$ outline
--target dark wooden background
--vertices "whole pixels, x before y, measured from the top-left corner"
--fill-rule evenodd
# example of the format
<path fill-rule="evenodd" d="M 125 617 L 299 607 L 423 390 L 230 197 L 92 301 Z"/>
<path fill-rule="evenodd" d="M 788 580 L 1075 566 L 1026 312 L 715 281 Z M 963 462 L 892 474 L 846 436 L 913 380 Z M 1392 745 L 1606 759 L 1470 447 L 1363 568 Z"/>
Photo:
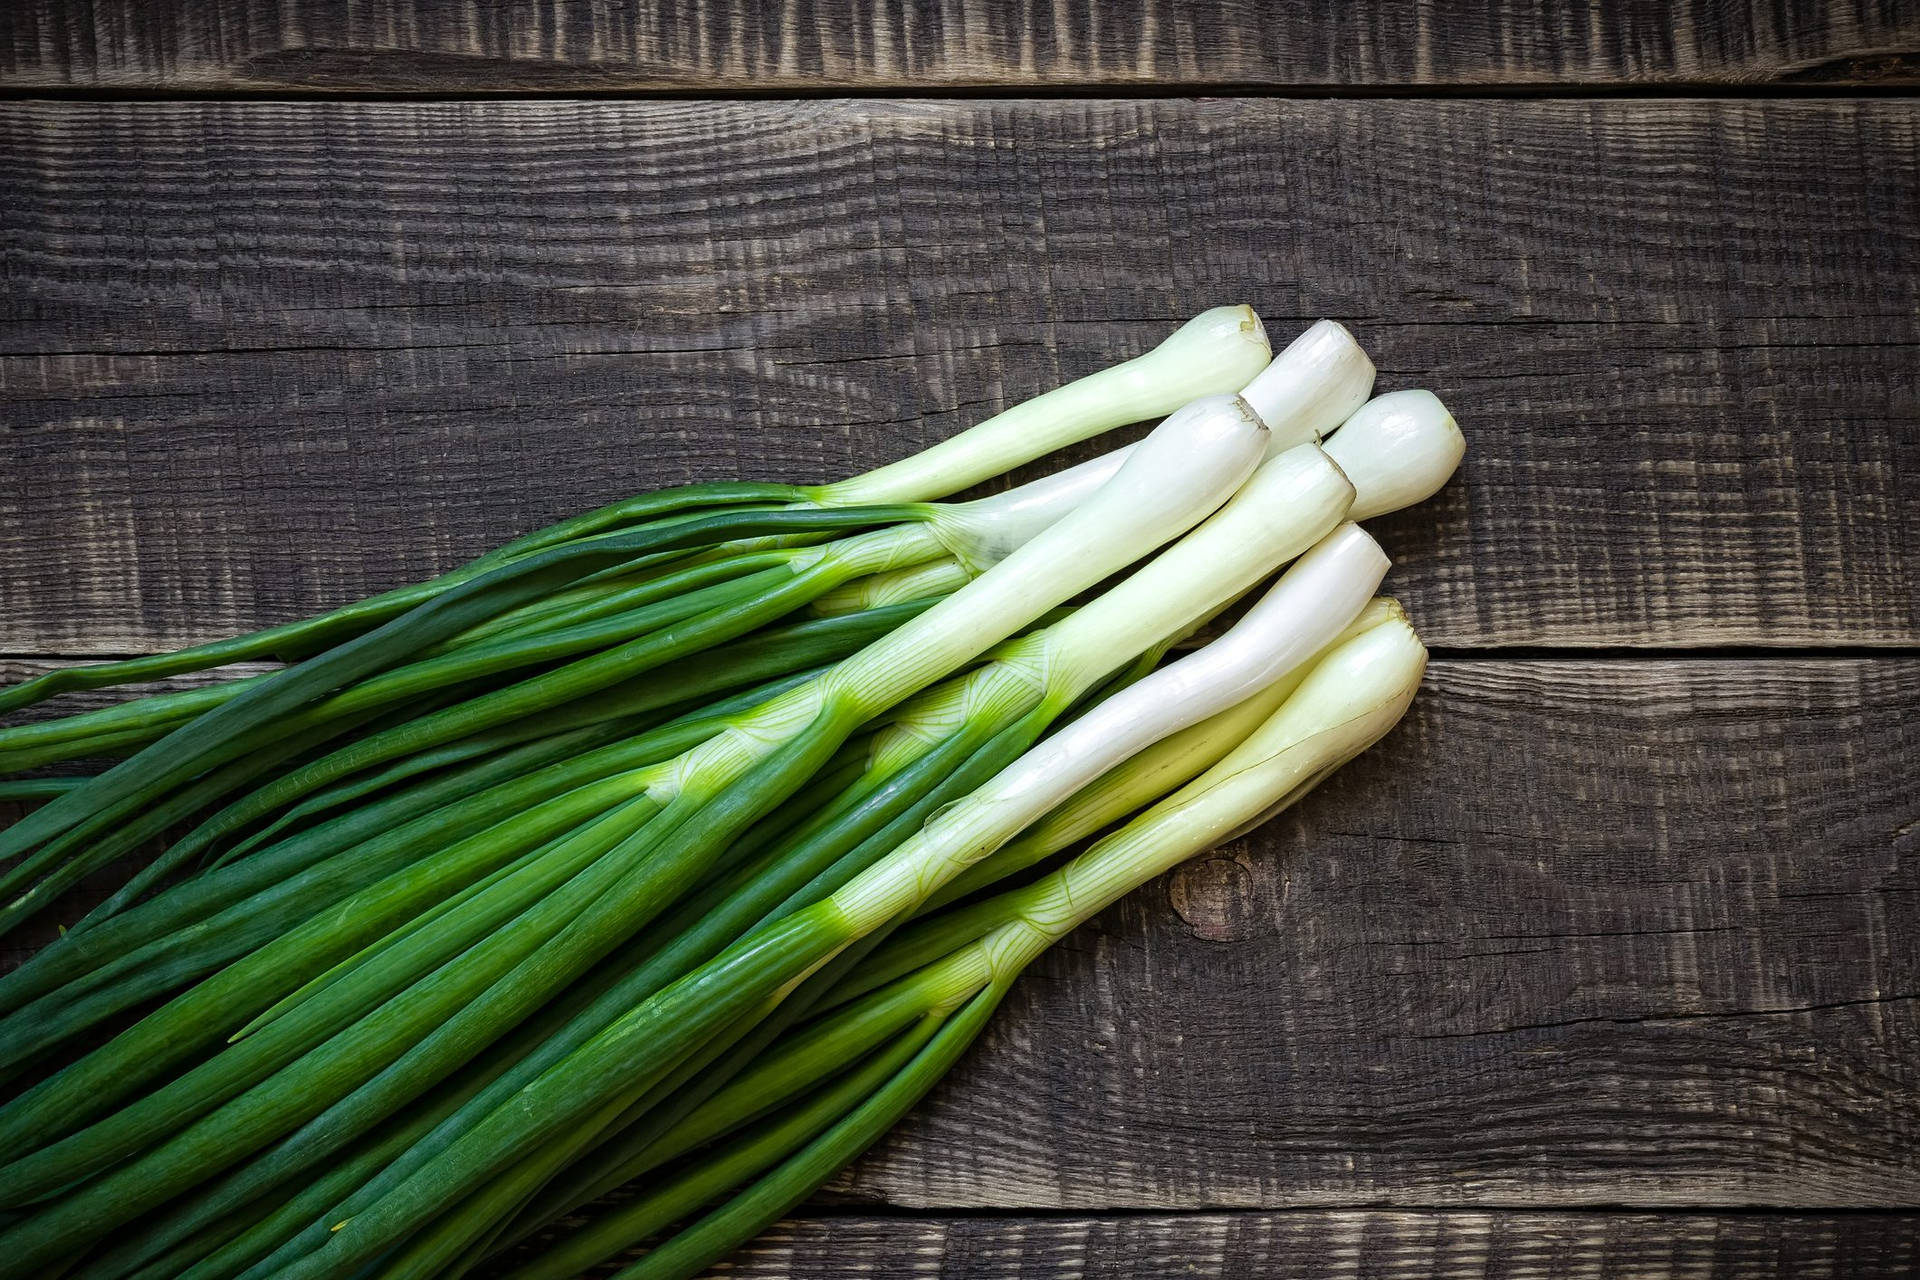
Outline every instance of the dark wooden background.
<path fill-rule="evenodd" d="M 1346 320 L 1378 358 L 1382 389 L 1426 385 L 1454 406 L 1472 442 L 1462 478 L 1432 503 L 1381 523 L 1402 594 L 1437 656 L 1408 723 L 1293 813 L 1119 905 L 1040 964 L 950 1083 L 824 1199 L 727 1269 L 734 1276 L 1900 1276 L 1920 1263 L 1920 102 L 1920 7 L 1893 0 L 1430 0 L 1420 5 L 1242 0 L 715 0 L 323 5 L 316 0 L 16 0 L 0 10 L 0 674 L 195 641 L 296 616 L 441 569 L 524 528 L 642 487 L 724 475 L 829 478 L 892 457 L 1147 343 L 1202 306 L 1248 300 L 1281 338 L 1322 314 Z"/>

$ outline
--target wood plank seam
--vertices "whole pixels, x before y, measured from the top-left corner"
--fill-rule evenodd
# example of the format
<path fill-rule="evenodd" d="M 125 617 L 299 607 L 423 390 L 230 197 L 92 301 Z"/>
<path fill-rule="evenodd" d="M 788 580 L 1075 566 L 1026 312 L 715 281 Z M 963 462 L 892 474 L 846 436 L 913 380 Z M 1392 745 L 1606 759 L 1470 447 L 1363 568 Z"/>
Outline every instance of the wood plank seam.
<path fill-rule="evenodd" d="M 1328 0 L 1291 5 L 1279 21 L 1263 6 L 1227 0 L 1104 0 L 1099 4 L 993 0 L 906 0 L 869 9 L 783 4 L 635 6 L 615 0 L 508 0 L 481 8 L 438 0 L 402 0 L 368 9 L 263 0 L 41 0 L 0 8 L 0 77 L 38 86 L 275 88 L 575 92 L 639 86 L 699 93 L 730 86 L 785 90 L 818 85 L 897 92 L 929 85 L 947 91 L 999 85 L 1052 94 L 1077 85 L 1296 86 L 1339 92 L 1376 87 L 1436 86 L 1913 84 L 1920 79 L 1920 24 L 1899 0 L 1853 0 L 1765 5 L 1746 0 L 1650 0 L 1590 7 L 1562 0 L 1491 6 L 1443 0 L 1412 8 L 1357 9 Z"/>

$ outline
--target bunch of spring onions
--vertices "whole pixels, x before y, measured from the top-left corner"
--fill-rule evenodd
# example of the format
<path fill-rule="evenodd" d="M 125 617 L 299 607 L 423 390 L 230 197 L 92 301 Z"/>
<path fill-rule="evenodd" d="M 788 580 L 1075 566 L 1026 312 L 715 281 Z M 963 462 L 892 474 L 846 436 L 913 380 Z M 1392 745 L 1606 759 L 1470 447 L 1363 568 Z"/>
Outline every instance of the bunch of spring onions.
<path fill-rule="evenodd" d="M 1387 561 L 1355 521 L 1421 500 L 1446 481 L 1463 447 L 1450 415 L 1424 391 L 1368 398 L 1374 370 L 1344 329 L 1323 321 L 1272 360 L 1250 311 L 1206 312 L 1149 354 L 1035 399 L 914 458 L 832 487 L 698 486 L 631 500 L 525 538 L 450 575 L 312 621 L 176 654 L 57 673 L 0 695 L 14 706 L 56 692 L 277 655 L 285 670 L 0 733 L 0 761 L 15 768 L 120 752 L 124 762 L 68 788 L 5 835 L 9 924 L 165 831 L 192 824 L 105 903 L 0 983 L 0 1065 L 23 1087 L 0 1110 L 0 1276 L 458 1276 L 607 1189 L 641 1179 L 642 1196 L 527 1269 L 556 1276 L 651 1239 L 633 1275 L 690 1275 L 780 1213 L 869 1143 L 945 1071 L 1031 956 L 1126 889 L 1288 802 L 1392 725 L 1418 682 L 1423 652 L 1395 606 L 1371 600 Z M 1071 441 L 1171 409 L 1144 442 L 994 498 L 951 505 L 930 501 Z M 1215 639 L 1181 656 L 1176 647 L 1250 595 L 1258 598 Z M 1079 839 L 1125 822 L 1076 859 L 1057 861 Z"/>

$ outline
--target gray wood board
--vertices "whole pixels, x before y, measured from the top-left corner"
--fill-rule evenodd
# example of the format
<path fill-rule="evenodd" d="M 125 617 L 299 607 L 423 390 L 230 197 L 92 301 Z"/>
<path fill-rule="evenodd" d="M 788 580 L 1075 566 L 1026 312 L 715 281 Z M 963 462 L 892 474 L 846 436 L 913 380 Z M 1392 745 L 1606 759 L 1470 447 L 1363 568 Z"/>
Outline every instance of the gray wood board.
<path fill-rule="evenodd" d="M 1737 1277 L 1906 1277 L 1920 1269 L 1920 1218 L 1910 1215 L 1634 1214 L 1360 1210 L 1076 1218 L 967 1216 L 937 1219 L 837 1217 L 797 1220 L 774 1228 L 712 1274 L 754 1280 L 858 1276 L 874 1280 L 952 1280 L 990 1275 L 1000 1280 L 1136 1280 L 1143 1277 L 1189 1276 L 1244 1280 L 1336 1275 L 1421 1280 L 1556 1280 L 1575 1275 L 1602 1280 L 1733 1280 Z"/>
<path fill-rule="evenodd" d="M 1224 1207 L 1689 1205 L 1920 1207 L 1920 844 L 1917 840 L 1920 660 L 1440 660 L 1405 724 L 1286 816 L 1129 897 L 1057 947 L 1022 979 L 979 1045 L 928 1103 L 837 1186 L 859 1202 L 951 1209 L 1171 1210 Z"/>
<path fill-rule="evenodd" d="M 0 652 L 102 654 L 177 645 L 287 619 L 435 572 L 527 527 L 650 486 L 714 477 L 832 478 L 950 434 L 996 409 L 1148 345 L 1198 308 L 1244 298 L 1284 337 L 1321 314 L 1347 320 L 1379 359 L 1382 389 L 1429 385 L 1455 406 L 1473 445 L 1462 479 L 1420 510 L 1380 522 L 1394 577 L 1432 643 L 1445 646 L 1912 645 L 1920 634 L 1920 459 L 1919 110 L 1910 102 L 1233 101 L 1098 102 L 6 104 L 0 111 L 0 228 L 8 287 L 0 301 Z"/>
<path fill-rule="evenodd" d="M 1920 82 L 1920 15 L 1897 0 L 1633 0 L 1617 3 L 1434 0 L 1418 5 L 1354 5 L 1322 0 L 1273 7 L 1250 0 L 922 0 L 854 5 L 812 0 L 636 4 L 629 0 L 508 0 L 480 5 L 426 0 L 353 6 L 298 0 L 18 0 L 0 8 L 0 85 L 142 89 L 432 92 L 576 91 L 809 92 L 827 88 L 888 92 L 1003 86 L 1427 88 L 1776 84 L 1882 85 Z"/>

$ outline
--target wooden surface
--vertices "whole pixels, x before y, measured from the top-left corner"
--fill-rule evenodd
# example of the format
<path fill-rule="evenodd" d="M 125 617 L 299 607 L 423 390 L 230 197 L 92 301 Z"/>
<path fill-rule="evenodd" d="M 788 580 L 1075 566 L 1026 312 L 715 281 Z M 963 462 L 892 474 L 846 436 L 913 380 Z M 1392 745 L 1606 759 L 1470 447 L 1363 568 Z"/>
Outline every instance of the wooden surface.
<path fill-rule="evenodd" d="M 878 1280 L 993 1278 L 997 1280 L 1115 1280 L 1194 1275 L 1258 1276 L 1262 1280 L 1329 1275 L 1403 1277 L 1407 1280 L 1558 1280 L 1575 1275 L 1602 1280 L 1731 1280 L 1735 1277 L 1831 1275 L 1910 1275 L 1920 1268 L 1920 1244 L 1909 1220 L 1896 1216 L 1752 1216 L 1487 1212 L 1423 1213 L 1371 1211 L 1164 1215 L 1105 1218 L 963 1216 L 930 1221 L 840 1217 L 783 1224 L 716 1274 L 755 1280 L 801 1275 L 857 1275 Z"/>
<path fill-rule="evenodd" d="M 766 93 L 836 90 L 920 92 L 1013 86 L 1170 89 L 1182 86 L 1331 88 L 1664 85 L 1912 85 L 1920 81 L 1920 11 L 1900 0 L 1447 0 L 1363 6 L 1332 0 L 915 0 L 744 0 L 723 4 L 684 0 L 637 6 L 628 0 L 416 0 L 354 5 L 314 0 L 14 0 L 0 9 L 0 83 L 29 87 L 467 93 L 631 90 Z"/>
<path fill-rule="evenodd" d="M 1145 346 L 1201 307 L 1247 298 L 1282 338 L 1320 314 L 1345 318 L 1377 357 L 1384 387 L 1430 386 L 1455 405 L 1473 440 L 1463 482 L 1384 530 L 1428 638 L 1441 647 L 1913 643 L 1920 637 L 1914 423 L 1920 411 L 1920 115 L 1910 103 L 1446 103 L 1225 101 L 1208 103 L 402 104 L 0 104 L 0 219 L 20 297 L 0 325 L 0 389 L 13 403 L 0 462 L 0 649 L 113 653 L 195 640 L 309 612 L 456 563 L 502 536 L 646 485 L 717 474 L 827 478 L 956 430 L 998 407 Z"/>
<path fill-rule="evenodd" d="M 861 1202 L 943 1209 L 1136 1210 L 1404 1205 L 1920 1207 L 1920 967 L 1911 921 L 1920 901 L 1920 839 L 1912 773 L 1892 766 L 1920 756 L 1920 660 L 1512 660 L 1438 660 L 1406 723 L 1289 814 L 1114 907 L 1041 960 L 945 1088 L 840 1185 Z M 0 680 L 33 675 L 42 664 L 7 663 Z"/>
<path fill-rule="evenodd" d="M 720 1272 L 738 1276 L 1911 1276 L 1920 1259 L 1920 175 L 1920 11 L 1892 0 L 1500 4 L 1083 3 L 363 5 L 26 0 L 0 12 L 0 375 L 0 680 L 64 657 L 140 652 L 292 617 L 433 571 L 549 518 L 651 485 L 724 475 L 828 478 L 894 456 L 1147 343 L 1201 306 L 1249 300 L 1281 337 L 1323 314 L 1347 320 L 1379 361 L 1382 389 L 1429 385 L 1455 406 L 1472 443 L 1462 477 L 1431 504 L 1381 523 L 1399 593 L 1440 655 L 1406 725 L 1286 817 L 1119 904 L 1036 965 L 954 1077 L 831 1192 Z"/>

